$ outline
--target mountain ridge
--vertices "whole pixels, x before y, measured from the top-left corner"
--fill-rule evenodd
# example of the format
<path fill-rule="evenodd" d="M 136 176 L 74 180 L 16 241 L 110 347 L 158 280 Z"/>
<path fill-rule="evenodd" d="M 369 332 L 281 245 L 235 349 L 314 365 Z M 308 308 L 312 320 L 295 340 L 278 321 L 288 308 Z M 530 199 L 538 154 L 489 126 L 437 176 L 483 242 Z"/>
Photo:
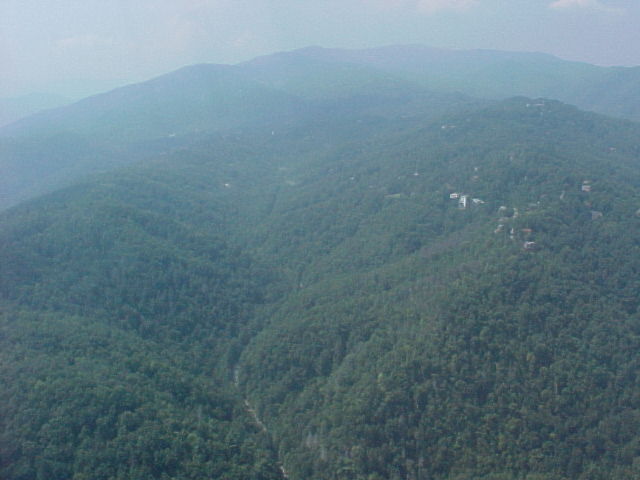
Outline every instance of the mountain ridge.
<path fill-rule="evenodd" d="M 67 478 L 102 464 L 97 478 L 160 475 L 153 464 L 175 476 L 225 474 L 231 478 L 282 478 L 281 463 L 290 478 L 386 478 L 579 479 L 630 478 L 637 472 L 637 427 L 640 423 L 636 370 L 639 257 L 639 124 L 581 111 L 556 101 L 518 97 L 436 117 L 354 123 L 347 119 L 288 132 L 252 134 L 237 139 L 212 137 L 12 208 L 0 214 L 2 318 L 5 383 L 16 376 L 28 395 L 13 387 L 3 391 L 13 419 L 46 403 L 47 394 L 61 388 L 77 391 L 87 384 L 83 371 L 99 370 L 106 385 L 124 385 L 110 374 L 115 367 L 130 379 L 131 396 L 113 396 L 87 386 L 104 410 L 85 412 L 89 428 L 76 427 L 67 411 L 35 417 L 23 425 L 2 423 L 3 444 L 22 446 L 1 451 L 6 478 L 35 478 L 37 470 Z M 30 380 L 24 374 L 49 354 L 58 370 Z M 86 353 L 106 345 L 114 354 L 88 361 Z M 268 434 L 251 422 L 245 400 L 268 428 Z M 69 441 L 62 446 L 47 432 L 60 427 Z M 118 469 L 114 460 L 126 450 L 129 469 Z M 150 427 L 152 442 L 134 446 Z M 205 429 L 196 412 L 210 412 Z M 95 464 L 85 459 L 106 447 Z M 100 342 L 87 335 L 95 323 Z M 469 195 L 466 205 L 452 195 Z M 151 398 L 164 399 L 162 410 Z M 202 456 L 203 444 L 213 456 Z"/>
<path fill-rule="evenodd" d="M 626 77 L 629 73 L 633 76 L 639 67 L 599 67 L 586 63 L 563 60 L 545 53 L 490 50 L 459 50 L 435 48 L 417 44 L 357 49 L 326 48 L 315 46 L 261 56 L 235 65 L 217 64 L 200 64 L 183 67 L 173 72 L 139 83 L 126 86 L 76 102 L 74 108 L 79 104 L 87 103 L 95 108 L 98 100 L 107 100 L 109 95 L 121 95 L 128 91 L 141 89 L 145 86 L 160 86 L 167 81 L 180 78 L 180 82 L 189 81 L 183 76 L 188 72 L 200 71 L 204 73 L 240 73 L 247 70 L 249 74 L 259 74 L 261 68 L 285 65 L 292 60 L 302 62 L 322 60 L 321 66 L 328 67 L 339 65 L 374 68 L 365 72 L 374 75 L 383 73 L 395 75 L 394 79 L 433 89 L 434 85 L 425 77 L 402 78 L 401 74 L 405 74 L 413 70 L 424 73 L 427 66 L 436 71 L 445 65 L 459 71 L 452 76 L 440 71 L 436 74 L 451 83 L 447 90 L 459 89 L 464 93 L 483 96 L 483 90 L 466 91 L 461 79 L 454 76 L 476 74 L 483 69 L 488 69 L 487 74 L 501 77 L 509 73 L 491 72 L 491 68 L 500 67 L 500 62 L 534 60 L 544 68 L 559 67 L 559 72 L 547 71 L 548 75 L 561 77 L 547 81 L 546 90 L 526 91 L 517 82 L 509 89 L 504 90 L 498 97 L 522 95 L 532 97 L 547 97 L 571 103 L 579 97 L 565 98 L 574 87 L 567 83 L 571 75 L 579 76 L 581 71 L 596 80 L 592 87 L 596 91 L 611 78 L 620 82 L 627 82 Z M 22 127 L 18 125 L 0 129 L 4 136 L 13 134 Z M 240 81 L 255 87 L 248 79 L 239 75 L 231 77 L 235 82 Z M 601 105 L 598 109 L 601 113 L 615 114 L 615 111 Z M 589 108 L 584 97 L 577 106 Z M 566 85 L 557 94 L 553 94 L 561 82 Z M 444 88 L 442 81 L 437 80 L 438 89 Z M 208 77 L 212 81 L 221 79 L 214 77 Z M 485 86 L 484 95 L 488 92 Z M 596 94 L 590 93 L 589 98 Z"/>

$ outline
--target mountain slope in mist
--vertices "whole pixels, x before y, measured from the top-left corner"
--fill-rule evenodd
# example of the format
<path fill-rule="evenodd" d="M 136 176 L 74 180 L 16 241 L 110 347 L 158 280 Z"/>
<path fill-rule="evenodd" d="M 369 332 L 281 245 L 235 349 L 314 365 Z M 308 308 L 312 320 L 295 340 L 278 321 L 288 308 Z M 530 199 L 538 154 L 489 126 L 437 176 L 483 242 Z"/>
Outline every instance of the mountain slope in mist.
<path fill-rule="evenodd" d="M 280 478 L 282 464 L 289 478 L 542 479 L 627 479 L 637 475 L 640 408 L 637 377 L 640 174 L 637 124 L 586 113 L 556 101 L 518 98 L 430 117 L 386 118 L 365 116 L 356 121 L 312 122 L 275 133 L 256 131 L 233 137 L 204 136 L 200 141 L 7 210 L 0 221 L 4 369 L 2 378 L 9 415 L 3 418 L 2 468 L 8 478 L 35 478 L 44 475 L 72 478 L 100 465 L 102 478 L 160 477 Z M 87 394 L 55 397 L 62 390 Z M 88 381 L 99 377 L 108 391 Z M 79 423 L 71 412 L 83 412 Z"/>

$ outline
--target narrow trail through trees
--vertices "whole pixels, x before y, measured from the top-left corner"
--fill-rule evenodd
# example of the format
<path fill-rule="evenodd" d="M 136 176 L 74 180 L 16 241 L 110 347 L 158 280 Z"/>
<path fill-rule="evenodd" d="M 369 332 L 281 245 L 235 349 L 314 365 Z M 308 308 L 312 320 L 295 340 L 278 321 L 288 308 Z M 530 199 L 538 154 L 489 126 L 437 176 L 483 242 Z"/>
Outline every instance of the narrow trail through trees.
<path fill-rule="evenodd" d="M 257 412 L 250 403 L 246 397 L 243 397 L 243 402 L 246 410 L 249 414 L 253 420 L 256 425 L 266 434 L 271 438 L 272 438 L 271 434 L 267 427 L 258 416 Z M 240 392 L 239 385 L 239 379 L 240 369 L 238 365 L 233 368 L 233 383 L 236 389 Z M 288 480 L 290 477 L 278 455 L 278 466 L 282 474 L 283 478 Z"/>

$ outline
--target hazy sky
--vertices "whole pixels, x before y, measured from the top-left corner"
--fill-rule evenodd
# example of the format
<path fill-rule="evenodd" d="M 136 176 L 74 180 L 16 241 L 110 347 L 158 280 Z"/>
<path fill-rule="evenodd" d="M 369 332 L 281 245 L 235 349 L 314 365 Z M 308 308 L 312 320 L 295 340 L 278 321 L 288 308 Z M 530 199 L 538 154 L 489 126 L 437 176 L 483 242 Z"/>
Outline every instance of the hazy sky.
<path fill-rule="evenodd" d="M 86 94 L 147 78 L 198 62 L 235 63 L 258 55 L 312 45 L 332 47 L 361 47 L 413 43 L 456 48 L 481 48 L 548 52 L 567 59 L 606 65 L 640 65 L 640 0 L 223 0 L 0 0 L 0 97 L 14 96 L 35 91 L 57 92 L 69 95 Z"/>

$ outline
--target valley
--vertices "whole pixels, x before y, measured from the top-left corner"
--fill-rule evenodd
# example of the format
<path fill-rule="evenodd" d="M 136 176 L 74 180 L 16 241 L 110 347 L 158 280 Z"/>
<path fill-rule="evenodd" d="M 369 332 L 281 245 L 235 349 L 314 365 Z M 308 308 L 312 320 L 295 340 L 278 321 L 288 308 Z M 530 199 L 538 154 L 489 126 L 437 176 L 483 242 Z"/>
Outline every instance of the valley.
<path fill-rule="evenodd" d="M 0 131 L 3 167 L 9 170 L 0 225 L 0 477 L 10 479 L 231 479 L 486 480 L 629 479 L 640 474 L 640 387 L 638 378 L 640 238 L 640 123 L 601 115 L 549 98 L 473 98 L 470 93 L 432 92 L 398 52 L 391 57 L 313 49 L 260 59 L 237 67 L 194 67 L 22 121 Z M 603 74 L 595 67 L 564 65 L 585 70 L 584 79 Z M 536 69 L 556 61 L 535 57 Z M 133 90 L 142 104 L 129 101 Z"/>

